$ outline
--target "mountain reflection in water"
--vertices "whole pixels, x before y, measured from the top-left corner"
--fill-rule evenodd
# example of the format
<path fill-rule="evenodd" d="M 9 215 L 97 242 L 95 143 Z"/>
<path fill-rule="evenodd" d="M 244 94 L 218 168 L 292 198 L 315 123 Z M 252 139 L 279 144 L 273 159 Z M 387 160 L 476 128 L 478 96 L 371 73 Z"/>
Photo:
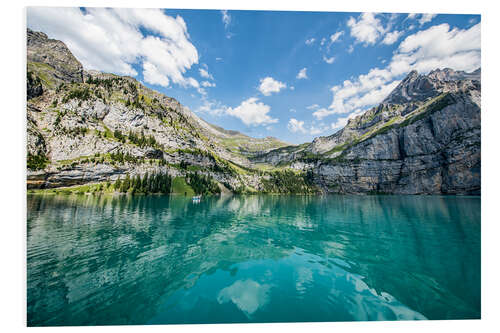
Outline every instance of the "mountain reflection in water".
<path fill-rule="evenodd" d="M 141 196 L 133 197 L 28 195 L 27 253 L 28 281 L 28 326 L 193 323 L 333 321 L 368 320 L 480 318 L 480 197 L 402 196 L 244 196 L 204 197 L 198 204 L 182 196 Z"/>

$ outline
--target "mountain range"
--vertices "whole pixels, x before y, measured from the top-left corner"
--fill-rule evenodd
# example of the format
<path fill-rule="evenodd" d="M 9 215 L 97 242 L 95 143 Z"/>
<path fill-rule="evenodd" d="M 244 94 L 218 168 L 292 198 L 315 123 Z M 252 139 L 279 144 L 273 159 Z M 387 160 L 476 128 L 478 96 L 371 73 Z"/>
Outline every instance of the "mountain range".
<path fill-rule="evenodd" d="M 177 179 L 189 179 L 191 173 L 203 174 L 217 184 L 223 193 L 321 193 L 388 194 L 480 194 L 481 184 L 481 69 L 468 73 L 448 69 L 436 69 L 425 75 L 412 70 L 380 104 L 349 120 L 346 126 L 330 136 L 318 137 L 309 143 L 291 145 L 272 137 L 257 139 L 207 123 L 176 100 L 146 87 L 133 78 L 84 69 L 63 42 L 49 38 L 43 33 L 27 29 L 27 189 L 56 188 L 113 182 L 120 178 L 165 173 Z"/>

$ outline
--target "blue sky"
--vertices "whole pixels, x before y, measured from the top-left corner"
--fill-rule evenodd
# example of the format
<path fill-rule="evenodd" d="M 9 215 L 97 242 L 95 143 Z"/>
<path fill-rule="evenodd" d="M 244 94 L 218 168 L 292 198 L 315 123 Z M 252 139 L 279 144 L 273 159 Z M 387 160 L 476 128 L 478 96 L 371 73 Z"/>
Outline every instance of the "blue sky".
<path fill-rule="evenodd" d="M 424 73 L 436 68 L 449 67 L 460 70 L 472 71 L 480 66 L 480 15 L 390 14 L 317 12 L 235 11 L 205 10 L 173 10 L 46 8 L 35 7 L 27 10 L 27 27 L 45 32 L 51 37 L 64 41 L 85 67 L 135 77 L 146 85 L 177 99 L 205 120 L 228 129 L 234 129 L 255 137 L 274 136 L 291 143 L 310 142 L 314 137 L 332 134 L 346 124 L 347 120 L 378 104 L 411 69 Z"/>

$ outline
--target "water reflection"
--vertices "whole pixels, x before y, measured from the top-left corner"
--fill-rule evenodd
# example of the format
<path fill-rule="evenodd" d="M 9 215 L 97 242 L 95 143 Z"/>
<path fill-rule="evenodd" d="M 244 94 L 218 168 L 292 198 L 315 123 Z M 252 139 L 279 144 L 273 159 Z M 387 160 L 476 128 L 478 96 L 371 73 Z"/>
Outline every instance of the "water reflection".
<path fill-rule="evenodd" d="M 28 196 L 28 325 L 75 325 L 110 324 L 305 321 L 478 318 L 480 314 L 480 199 L 459 197 L 329 196 L 321 197 L 295 196 L 228 196 L 217 198 L 204 198 L 199 204 L 180 196 L 113 197 L 104 196 Z"/>

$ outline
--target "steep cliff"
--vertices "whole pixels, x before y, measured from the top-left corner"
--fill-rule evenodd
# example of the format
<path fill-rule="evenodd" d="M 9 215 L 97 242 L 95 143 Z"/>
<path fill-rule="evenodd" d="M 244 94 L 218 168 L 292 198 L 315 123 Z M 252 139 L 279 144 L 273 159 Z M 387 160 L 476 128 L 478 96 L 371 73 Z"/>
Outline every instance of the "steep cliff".
<path fill-rule="evenodd" d="M 413 194 L 480 194 L 481 139 L 480 130 L 481 92 L 480 69 L 470 74 L 449 69 L 438 69 L 424 76 L 412 70 L 380 105 L 349 121 L 345 128 L 330 136 L 317 138 L 311 143 L 299 146 L 278 149 L 254 158 L 255 161 L 289 166 L 296 169 L 312 170 L 316 184 L 326 191 L 344 193 L 390 193 Z"/>

